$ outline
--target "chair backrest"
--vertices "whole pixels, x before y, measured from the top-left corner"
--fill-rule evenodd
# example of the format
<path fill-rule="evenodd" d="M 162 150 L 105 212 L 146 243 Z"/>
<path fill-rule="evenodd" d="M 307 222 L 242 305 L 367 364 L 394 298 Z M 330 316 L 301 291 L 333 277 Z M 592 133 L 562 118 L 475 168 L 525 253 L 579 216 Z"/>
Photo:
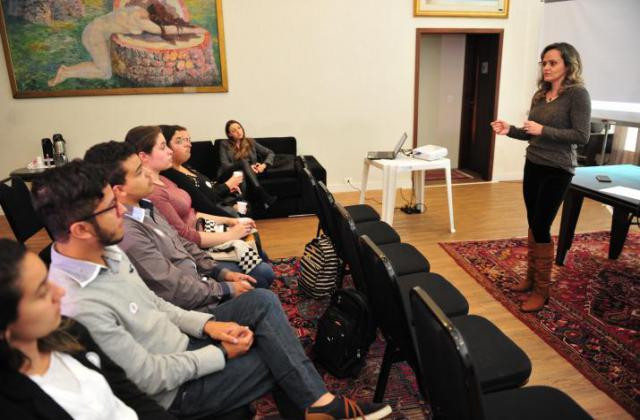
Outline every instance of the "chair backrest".
<path fill-rule="evenodd" d="M 340 240 L 343 255 L 343 259 L 347 262 L 355 287 L 367 294 L 367 287 L 361 260 L 359 239 L 355 223 L 346 209 L 339 202 L 333 202 L 331 209 L 332 218 L 335 222 L 335 228 L 337 229 Z"/>
<path fill-rule="evenodd" d="M 484 415 L 480 388 L 467 346 L 461 334 L 444 313 L 425 291 L 419 287 L 414 287 L 410 293 L 410 301 L 421 363 L 421 384 L 426 388 L 422 392 L 428 395 L 435 419 L 484 420 Z"/>
<path fill-rule="evenodd" d="M 318 195 L 317 188 L 317 182 L 315 178 L 309 169 L 304 165 L 305 163 L 304 159 L 299 159 L 303 164 L 300 171 L 303 177 L 301 177 L 303 189 L 311 191 L 312 200 L 314 201 L 310 207 L 316 209 L 316 214 L 318 218 L 323 232 L 328 235 L 327 220 L 326 216 L 323 210 L 320 205 Z"/>
<path fill-rule="evenodd" d="M 4 212 L 8 222 L 16 238 L 20 242 L 24 242 L 34 235 L 44 227 L 36 214 L 32 204 L 30 191 L 22 179 L 15 177 L 11 177 L 0 182 L 0 205 Z"/>
<path fill-rule="evenodd" d="M 327 231 L 325 232 L 331 239 L 335 246 L 338 253 L 343 260 L 345 260 L 341 237 L 337 225 L 333 208 L 335 203 L 335 199 L 326 186 L 322 181 L 316 181 L 316 189 L 320 212 L 323 212 L 326 222 Z"/>
<path fill-rule="evenodd" d="M 366 285 L 376 321 L 386 340 L 391 342 L 401 350 L 404 359 L 408 362 L 418 375 L 419 371 L 417 357 L 415 353 L 413 340 L 411 334 L 411 326 L 405 310 L 400 291 L 398 287 L 396 274 L 390 261 L 381 249 L 366 235 L 361 235 L 360 240 L 361 261 L 366 279 Z"/>

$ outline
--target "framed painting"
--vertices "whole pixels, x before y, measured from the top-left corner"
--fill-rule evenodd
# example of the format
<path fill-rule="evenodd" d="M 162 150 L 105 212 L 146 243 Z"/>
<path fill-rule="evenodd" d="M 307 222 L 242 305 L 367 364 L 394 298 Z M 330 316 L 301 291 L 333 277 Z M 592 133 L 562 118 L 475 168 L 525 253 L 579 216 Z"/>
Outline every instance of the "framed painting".
<path fill-rule="evenodd" d="M 1 0 L 0 26 L 6 62 L 14 98 L 165 93 L 228 92 L 221 0 Z"/>
<path fill-rule="evenodd" d="M 415 4 L 414 12 L 414 16 L 449 17 L 483 17 L 504 18 L 508 17 L 509 0 L 414 0 Z"/>

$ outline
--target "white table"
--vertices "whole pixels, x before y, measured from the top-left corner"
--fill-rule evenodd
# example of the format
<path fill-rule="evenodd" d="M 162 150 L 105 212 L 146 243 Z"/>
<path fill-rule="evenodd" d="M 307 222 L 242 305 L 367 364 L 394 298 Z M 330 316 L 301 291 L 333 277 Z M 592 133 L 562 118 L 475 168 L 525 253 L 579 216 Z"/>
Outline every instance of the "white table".
<path fill-rule="evenodd" d="M 382 170 L 383 174 L 382 195 L 382 212 L 381 219 L 391 225 L 393 224 L 394 211 L 396 198 L 396 182 L 398 173 L 408 171 L 412 172 L 413 184 L 416 189 L 417 195 L 417 202 L 424 205 L 424 190 L 425 170 L 436 169 L 445 169 L 450 228 L 451 233 L 455 232 L 453 212 L 451 180 L 451 168 L 450 159 L 446 158 L 430 161 L 412 158 L 403 155 L 399 155 L 395 160 L 384 159 L 376 160 L 364 159 L 360 197 L 360 204 L 364 203 L 368 180 L 369 168 L 373 166 Z M 425 206 L 420 207 L 420 212 L 424 212 Z"/>

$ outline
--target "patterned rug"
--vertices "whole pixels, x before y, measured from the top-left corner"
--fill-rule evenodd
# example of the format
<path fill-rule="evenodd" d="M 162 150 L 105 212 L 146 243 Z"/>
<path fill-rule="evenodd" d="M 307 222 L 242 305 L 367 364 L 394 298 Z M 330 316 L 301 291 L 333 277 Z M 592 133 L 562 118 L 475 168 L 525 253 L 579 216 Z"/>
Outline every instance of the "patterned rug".
<path fill-rule="evenodd" d="M 630 232 L 619 260 L 608 260 L 609 232 L 598 232 L 576 235 L 564 267 L 553 265 L 554 284 L 549 303 L 541 312 L 533 314 L 522 313 L 518 308 L 524 294 L 511 292 L 507 287 L 526 275 L 527 259 L 526 238 L 489 241 L 476 241 L 445 243 L 440 244 L 459 264 L 508 309 L 555 349 L 592 382 L 636 417 L 640 418 L 640 234 Z"/>
<path fill-rule="evenodd" d="M 277 277 L 272 289 L 279 296 L 288 317 L 308 355 L 313 359 L 312 348 L 316 330 L 317 319 L 323 314 L 329 299 L 313 300 L 297 290 L 296 283 L 300 270 L 299 259 L 295 258 L 273 260 L 273 267 Z M 385 394 L 384 401 L 392 405 L 393 411 L 392 419 L 422 419 L 429 418 L 429 407 L 419 394 L 415 377 L 410 367 L 405 363 L 395 363 L 392 368 Z M 317 367 L 330 391 L 356 399 L 372 401 L 384 350 L 384 342 L 379 336 L 372 346 L 366 360 L 366 366 L 355 379 L 337 379 L 320 367 Z M 257 419 L 279 419 L 278 411 L 270 395 L 257 401 Z M 349 286 L 350 280 L 347 276 L 344 284 Z"/>

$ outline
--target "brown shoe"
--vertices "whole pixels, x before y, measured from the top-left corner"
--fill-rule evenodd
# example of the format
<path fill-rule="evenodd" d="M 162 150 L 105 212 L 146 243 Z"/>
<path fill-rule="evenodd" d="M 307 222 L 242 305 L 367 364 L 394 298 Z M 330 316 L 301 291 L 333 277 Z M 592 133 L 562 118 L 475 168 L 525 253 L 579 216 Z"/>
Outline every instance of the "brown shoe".
<path fill-rule="evenodd" d="M 519 278 L 517 283 L 511 286 L 510 290 L 517 292 L 523 292 L 527 291 L 531 289 L 533 285 L 535 274 L 535 254 L 534 252 L 535 242 L 531 228 L 528 231 L 527 246 L 528 244 L 527 255 L 527 270 L 526 277 L 522 278 L 522 277 Z"/>
<path fill-rule="evenodd" d="M 552 241 L 549 243 L 536 243 L 534 248 L 535 258 L 535 275 L 533 291 L 527 300 L 522 304 L 521 309 L 524 312 L 536 312 L 543 308 L 549 297 L 549 291 L 551 284 L 551 278 L 554 250 L 554 245 Z"/>
<path fill-rule="evenodd" d="M 392 413 L 391 407 L 387 404 L 381 403 L 357 402 L 345 397 L 336 396 L 332 402 L 325 406 L 319 407 L 310 407 L 305 412 L 305 420 L 327 420 L 342 419 L 365 420 L 375 420 L 382 419 L 388 416 Z"/>

